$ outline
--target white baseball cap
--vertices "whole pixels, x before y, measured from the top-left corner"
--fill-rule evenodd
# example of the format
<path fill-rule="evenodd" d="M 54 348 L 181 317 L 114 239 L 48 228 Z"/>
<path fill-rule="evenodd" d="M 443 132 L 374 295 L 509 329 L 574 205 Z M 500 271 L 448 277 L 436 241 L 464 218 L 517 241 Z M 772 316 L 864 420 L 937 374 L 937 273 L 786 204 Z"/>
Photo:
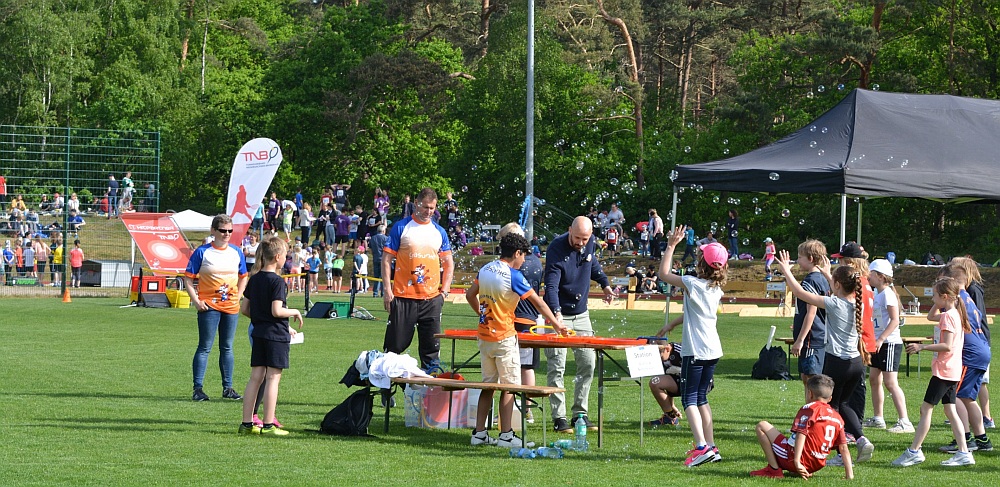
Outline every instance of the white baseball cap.
<path fill-rule="evenodd" d="M 869 270 L 878 272 L 889 277 L 893 277 L 893 269 L 891 264 L 888 260 L 884 259 L 876 259 L 871 262 L 869 266 Z"/>

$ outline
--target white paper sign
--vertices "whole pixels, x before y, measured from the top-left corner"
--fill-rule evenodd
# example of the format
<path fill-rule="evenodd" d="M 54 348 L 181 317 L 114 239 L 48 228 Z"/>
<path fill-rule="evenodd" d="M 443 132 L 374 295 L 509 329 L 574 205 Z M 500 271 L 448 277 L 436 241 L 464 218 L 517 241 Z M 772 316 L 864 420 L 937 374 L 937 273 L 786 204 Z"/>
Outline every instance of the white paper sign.
<path fill-rule="evenodd" d="M 630 347 L 625 349 L 626 358 L 630 376 L 634 378 L 663 375 L 664 371 L 659 348 L 657 345 L 641 345 L 643 346 Z"/>
<path fill-rule="evenodd" d="M 304 332 L 299 331 L 294 335 L 291 336 L 291 339 L 290 344 L 299 344 L 304 343 Z"/>

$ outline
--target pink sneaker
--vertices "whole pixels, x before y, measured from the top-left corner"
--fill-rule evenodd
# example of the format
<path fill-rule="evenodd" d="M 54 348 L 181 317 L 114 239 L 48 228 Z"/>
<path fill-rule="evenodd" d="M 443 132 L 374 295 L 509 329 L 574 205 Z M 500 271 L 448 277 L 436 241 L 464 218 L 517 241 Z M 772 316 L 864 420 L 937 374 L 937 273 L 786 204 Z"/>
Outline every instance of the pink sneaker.
<path fill-rule="evenodd" d="M 277 418 L 275 417 L 273 424 L 275 427 L 279 428 L 283 428 L 283 426 Z"/>
<path fill-rule="evenodd" d="M 259 427 L 263 427 L 263 422 L 259 418 L 257 414 L 252 415 L 252 422 L 254 426 Z"/>

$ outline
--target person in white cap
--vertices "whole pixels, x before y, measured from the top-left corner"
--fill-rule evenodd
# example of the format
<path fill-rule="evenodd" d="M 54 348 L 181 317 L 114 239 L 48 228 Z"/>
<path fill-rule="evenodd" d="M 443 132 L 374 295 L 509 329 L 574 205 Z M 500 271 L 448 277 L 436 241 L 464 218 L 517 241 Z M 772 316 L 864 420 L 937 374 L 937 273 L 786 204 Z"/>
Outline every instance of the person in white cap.
<path fill-rule="evenodd" d="M 914 427 L 909 419 L 904 394 L 897 380 L 901 357 L 904 352 L 904 347 L 899 328 L 900 309 L 898 296 L 893 289 L 893 268 L 887 259 L 876 259 L 869 266 L 869 282 L 877 290 L 873 302 L 874 330 L 877 350 L 872 356 L 869 377 L 873 411 L 873 416 L 863 423 L 863 427 L 886 428 L 883 412 L 885 399 L 882 388 L 884 384 L 888 390 L 898 414 L 898 419 L 895 425 L 886 430 L 892 433 L 914 433 Z"/>

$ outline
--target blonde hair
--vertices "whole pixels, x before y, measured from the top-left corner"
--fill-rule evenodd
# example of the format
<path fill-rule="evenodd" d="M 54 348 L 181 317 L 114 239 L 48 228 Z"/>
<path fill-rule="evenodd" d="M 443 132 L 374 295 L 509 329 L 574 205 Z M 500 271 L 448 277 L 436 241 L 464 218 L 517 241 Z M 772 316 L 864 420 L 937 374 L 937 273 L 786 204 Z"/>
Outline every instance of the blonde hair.
<path fill-rule="evenodd" d="M 841 263 L 849 266 L 860 273 L 863 277 L 867 278 L 869 274 L 869 264 L 866 258 L 858 257 L 845 257 L 841 259 Z"/>
<path fill-rule="evenodd" d="M 264 265 L 274 260 L 276 256 L 283 252 L 287 252 L 288 246 L 286 242 L 280 238 L 272 236 L 264 239 L 259 245 L 255 254 L 256 259 L 250 273 L 252 275 L 260 271 Z"/>
<path fill-rule="evenodd" d="M 799 244 L 797 251 L 798 250 L 799 255 L 807 257 L 813 264 L 818 264 L 822 262 L 827 253 L 827 250 L 824 243 L 815 239 L 809 239 Z"/>
<path fill-rule="evenodd" d="M 967 289 L 974 282 L 982 284 L 983 280 L 977 264 L 971 257 L 955 257 L 950 261 L 949 266 L 953 265 L 962 268 L 965 272 L 967 280 L 965 286 Z"/>
<path fill-rule="evenodd" d="M 522 228 L 519 224 L 515 222 L 511 222 L 503 226 L 500 230 L 497 235 L 497 241 L 501 240 L 502 238 L 511 233 L 519 235 L 523 237 L 525 234 Z"/>

